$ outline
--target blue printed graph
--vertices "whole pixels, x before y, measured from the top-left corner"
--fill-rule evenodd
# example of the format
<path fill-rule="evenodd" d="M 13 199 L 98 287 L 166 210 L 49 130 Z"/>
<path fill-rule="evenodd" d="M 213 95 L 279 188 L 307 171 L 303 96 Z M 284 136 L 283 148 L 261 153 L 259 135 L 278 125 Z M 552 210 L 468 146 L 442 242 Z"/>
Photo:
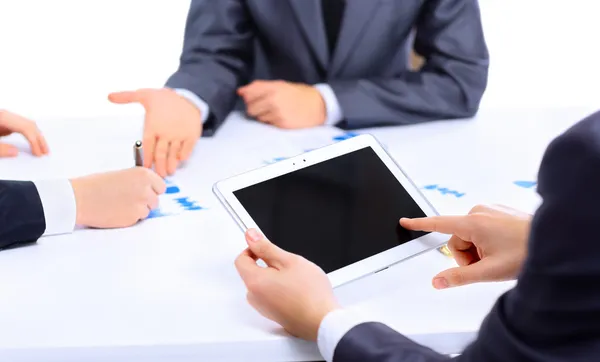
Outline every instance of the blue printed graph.
<path fill-rule="evenodd" d="M 432 191 L 436 191 L 442 194 L 443 195 L 450 195 L 459 198 L 463 197 L 467 193 L 463 192 L 459 192 L 445 187 L 440 187 L 440 186 L 436 184 L 431 184 L 433 185 L 427 185 L 423 187 L 423 189 Z"/>
<path fill-rule="evenodd" d="M 535 181 L 514 181 L 513 184 L 519 187 L 529 189 L 534 187 L 537 186 L 537 182 Z"/>
<path fill-rule="evenodd" d="M 168 194 L 175 194 L 180 192 L 180 190 L 177 186 L 173 185 L 167 187 L 165 193 Z"/>
<path fill-rule="evenodd" d="M 333 140 L 336 141 L 341 141 L 345 140 L 358 136 L 359 134 L 352 132 L 347 132 L 342 135 L 337 136 L 333 137 Z"/>
<path fill-rule="evenodd" d="M 179 187 L 169 180 L 165 179 L 167 186 L 165 193 L 159 197 L 159 207 L 149 212 L 148 219 L 176 215 L 186 211 L 204 210 L 206 208 L 200 205 L 198 201 L 194 200 L 188 196 L 182 194 Z"/>
<path fill-rule="evenodd" d="M 187 211 L 196 210 L 200 210 L 205 209 L 199 205 L 196 201 L 192 200 L 188 197 L 181 197 L 183 198 L 178 198 L 174 199 L 174 201 Z"/>

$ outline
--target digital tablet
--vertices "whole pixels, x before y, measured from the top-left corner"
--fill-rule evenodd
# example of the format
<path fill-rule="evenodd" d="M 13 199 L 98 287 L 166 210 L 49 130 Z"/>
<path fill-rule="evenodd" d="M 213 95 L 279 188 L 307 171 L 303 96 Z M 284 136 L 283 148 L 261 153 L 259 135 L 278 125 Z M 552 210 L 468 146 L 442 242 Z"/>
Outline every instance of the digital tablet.
<path fill-rule="evenodd" d="M 340 142 L 286 159 L 216 183 L 213 188 L 215 194 L 243 231 L 249 228 L 257 228 L 272 242 L 285 250 L 302 256 L 320 266 L 327 274 L 334 287 L 384 269 L 396 263 L 444 244 L 448 238 L 440 234 L 410 231 L 400 226 L 399 219 L 403 217 L 413 218 L 438 215 L 436 211 L 419 190 L 374 137 L 370 135 L 361 135 Z"/>

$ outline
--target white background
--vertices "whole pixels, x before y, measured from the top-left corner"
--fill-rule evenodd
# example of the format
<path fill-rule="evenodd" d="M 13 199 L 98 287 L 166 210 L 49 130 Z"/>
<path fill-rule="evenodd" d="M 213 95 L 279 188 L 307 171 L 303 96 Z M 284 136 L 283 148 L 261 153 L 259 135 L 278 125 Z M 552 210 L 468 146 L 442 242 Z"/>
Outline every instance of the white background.
<path fill-rule="evenodd" d="M 169 0 L 52 0 L 0 0 L 0 106 L 33 117 L 82 117 L 141 113 L 140 107 L 111 105 L 105 98 L 110 91 L 162 86 L 169 75 L 176 69 L 181 48 L 185 21 L 189 1 Z M 491 64 L 489 85 L 481 107 L 538 107 L 599 106 L 600 62 L 597 36 L 600 32 L 600 21 L 596 18 L 600 6 L 594 0 L 480 0 L 486 36 L 491 54 Z"/>

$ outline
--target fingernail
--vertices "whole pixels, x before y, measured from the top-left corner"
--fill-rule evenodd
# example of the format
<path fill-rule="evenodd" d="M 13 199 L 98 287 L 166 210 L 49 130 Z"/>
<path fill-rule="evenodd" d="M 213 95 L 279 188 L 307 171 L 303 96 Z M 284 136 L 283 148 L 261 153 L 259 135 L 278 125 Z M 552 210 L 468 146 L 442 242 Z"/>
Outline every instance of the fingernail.
<path fill-rule="evenodd" d="M 249 229 L 247 234 L 250 239 L 250 241 L 255 242 L 257 242 L 261 240 L 262 239 L 262 235 L 255 229 Z"/>
<path fill-rule="evenodd" d="M 434 288 L 439 289 L 444 289 L 448 287 L 449 286 L 448 281 L 444 278 L 438 277 L 433 280 L 433 284 Z"/>
<path fill-rule="evenodd" d="M 9 148 L 7 154 L 9 157 L 13 157 L 18 155 L 18 150 L 13 148 Z"/>

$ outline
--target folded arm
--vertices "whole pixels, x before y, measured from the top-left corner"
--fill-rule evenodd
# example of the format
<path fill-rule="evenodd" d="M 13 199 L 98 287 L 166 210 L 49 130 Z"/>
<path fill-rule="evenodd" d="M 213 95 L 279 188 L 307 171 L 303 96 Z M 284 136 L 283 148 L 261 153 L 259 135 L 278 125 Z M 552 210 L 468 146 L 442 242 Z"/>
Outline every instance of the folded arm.
<path fill-rule="evenodd" d="M 483 34 L 479 8 L 476 0 L 427 0 L 416 24 L 415 50 L 425 58 L 425 65 L 418 71 L 406 71 L 393 78 L 372 78 L 353 80 L 336 80 L 329 83 L 335 93 L 341 107 L 344 120 L 338 126 L 346 128 L 357 128 L 390 125 L 410 124 L 442 119 L 463 118 L 473 116 L 477 111 L 484 91 L 487 85 L 488 67 L 488 52 Z"/>

